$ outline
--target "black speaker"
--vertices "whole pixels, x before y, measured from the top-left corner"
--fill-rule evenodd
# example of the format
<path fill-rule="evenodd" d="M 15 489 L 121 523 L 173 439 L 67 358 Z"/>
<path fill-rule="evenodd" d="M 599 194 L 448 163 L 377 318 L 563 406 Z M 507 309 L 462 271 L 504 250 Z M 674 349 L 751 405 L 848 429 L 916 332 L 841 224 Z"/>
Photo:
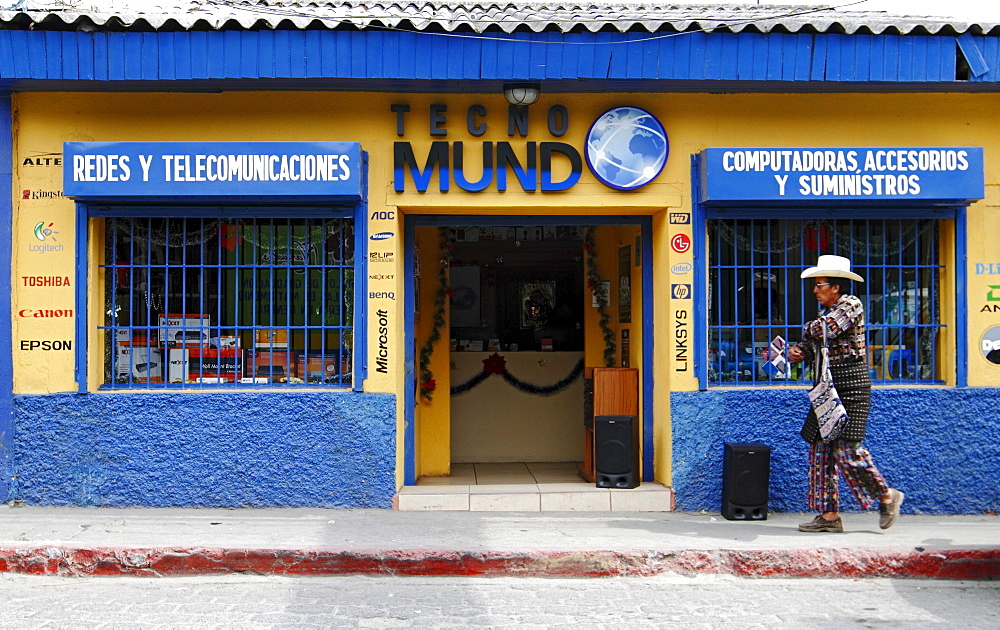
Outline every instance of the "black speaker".
<path fill-rule="evenodd" d="M 766 520 L 768 511 L 770 451 L 769 446 L 761 443 L 725 443 L 723 465 L 722 516 L 729 520 Z"/>
<path fill-rule="evenodd" d="M 638 416 L 614 416 L 604 415 L 595 417 L 594 422 L 596 485 L 602 488 L 634 488 L 640 485 L 639 438 Z"/>

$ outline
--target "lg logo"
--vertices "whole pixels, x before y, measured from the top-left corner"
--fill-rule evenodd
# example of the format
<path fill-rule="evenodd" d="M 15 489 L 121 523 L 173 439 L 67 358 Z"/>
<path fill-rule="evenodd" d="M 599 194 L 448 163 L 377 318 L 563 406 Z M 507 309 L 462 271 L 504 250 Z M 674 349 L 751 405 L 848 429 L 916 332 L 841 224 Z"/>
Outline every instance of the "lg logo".
<path fill-rule="evenodd" d="M 677 234 L 671 238 L 670 242 L 672 250 L 678 253 L 685 253 L 689 251 L 691 247 L 691 239 L 685 234 Z"/>

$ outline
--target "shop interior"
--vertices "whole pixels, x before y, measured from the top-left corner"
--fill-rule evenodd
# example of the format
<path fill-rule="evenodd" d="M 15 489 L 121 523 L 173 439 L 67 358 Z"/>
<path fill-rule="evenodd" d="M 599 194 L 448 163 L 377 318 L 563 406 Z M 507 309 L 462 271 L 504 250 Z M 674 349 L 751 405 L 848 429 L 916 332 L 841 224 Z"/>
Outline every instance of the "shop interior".
<path fill-rule="evenodd" d="M 430 362 L 434 386 L 431 402 L 424 397 L 428 373 L 418 374 L 418 424 L 441 423 L 437 449 L 423 445 L 417 485 L 589 484 L 583 470 L 592 445 L 586 439 L 587 416 L 593 412 L 587 394 L 593 367 L 605 366 L 605 331 L 614 341 L 613 359 L 615 367 L 639 366 L 634 345 L 629 355 L 629 335 L 641 335 L 628 310 L 635 309 L 637 323 L 642 305 L 631 297 L 641 274 L 636 264 L 638 226 L 504 226 L 417 227 L 416 353 L 419 361 L 432 331 L 438 292 L 447 291 L 446 323 L 434 348 Z M 441 263 L 447 261 L 446 287 L 440 280 Z M 445 466 L 432 465 L 436 456 Z"/>

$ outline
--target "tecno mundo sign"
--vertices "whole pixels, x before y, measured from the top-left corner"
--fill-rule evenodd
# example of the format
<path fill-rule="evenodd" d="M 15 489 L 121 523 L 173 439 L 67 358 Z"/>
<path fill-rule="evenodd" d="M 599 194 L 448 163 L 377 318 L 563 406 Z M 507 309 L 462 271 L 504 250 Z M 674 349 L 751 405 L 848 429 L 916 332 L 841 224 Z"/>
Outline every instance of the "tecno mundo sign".
<path fill-rule="evenodd" d="M 447 192 L 454 186 L 466 192 L 481 192 L 493 186 L 501 192 L 513 186 L 525 191 L 557 192 L 571 189 L 582 177 L 584 160 L 597 180 L 610 188 L 626 191 L 638 189 L 654 180 L 662 170 L 668 157 L 669 142 L 662 124 L 649 112 L 637 107 L 623 106 L 613 108 L 585 123 L 590 127 L 583 147 L 557 140 L 569 130 L 571 123 L 569 111 L 564 105 L 553 105 L 547 110 L 544 129 L 530 129 L 529 107 L 508 106 L 503 118 L 491 119 L 485 106 L 473 105 L 465 110 L 450 113 L 446 104 L 432 104 L 426 114 L 411 111 L 408 104 L 391 105 L 396 118 L 397 136 L 407 136 L 411 128 L 428 129 L 433 140 L 426 149 L 417 150 L 410 141 L 394 142 L 394 188 L 397 193 L 411 190 L 426 192 L 435 176 L 439 192 Z M 491 124 L 504 124 L 508 141 L 446 140 L 450 130 L 454 135 L 464 132 L 473 138 L 483 136 Z"/>
<path fill-rule="evenodd" d="M 916 201 L 981 199 L 984 195 L 983 149 L 979 147 L 850 147 L 846 148 L 708 148 L 699 155 L 703 202 L 807 201 L 872 200 L 899 200 Z"/>
<path fill-rule="evenodd" d="M 192 198 L 219 197 L 245 198 L 282 196 L 288 198 L 360 198 L 362 177 L 361 145 L 356 142 L 66 142 L 64 146 L 64 194 L 71 197 L 100 199 L 162 197 Z"/>

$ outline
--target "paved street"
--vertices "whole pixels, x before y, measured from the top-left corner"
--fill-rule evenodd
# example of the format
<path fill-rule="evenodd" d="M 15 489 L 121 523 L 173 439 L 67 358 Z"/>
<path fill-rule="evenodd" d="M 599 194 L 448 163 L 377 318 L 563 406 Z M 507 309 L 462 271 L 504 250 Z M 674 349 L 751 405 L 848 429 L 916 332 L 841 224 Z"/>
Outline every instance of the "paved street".
<path fill-rule="evenodd" d="M 299 627 L 422 628 L 452 627 L 587 628 L 658 627 L 700 628 L 841 627 L 939 628 L 950 624 L 968 628 L 1000 627 L 1000 582 L 869 579 L 753 579 L 713 576 L 586 579 L 500 578 L 345 577 L 208 576 L 175 578 L 66 578 L 4 574 L 0 578 L 0 628 L 62 628 Z"/>

